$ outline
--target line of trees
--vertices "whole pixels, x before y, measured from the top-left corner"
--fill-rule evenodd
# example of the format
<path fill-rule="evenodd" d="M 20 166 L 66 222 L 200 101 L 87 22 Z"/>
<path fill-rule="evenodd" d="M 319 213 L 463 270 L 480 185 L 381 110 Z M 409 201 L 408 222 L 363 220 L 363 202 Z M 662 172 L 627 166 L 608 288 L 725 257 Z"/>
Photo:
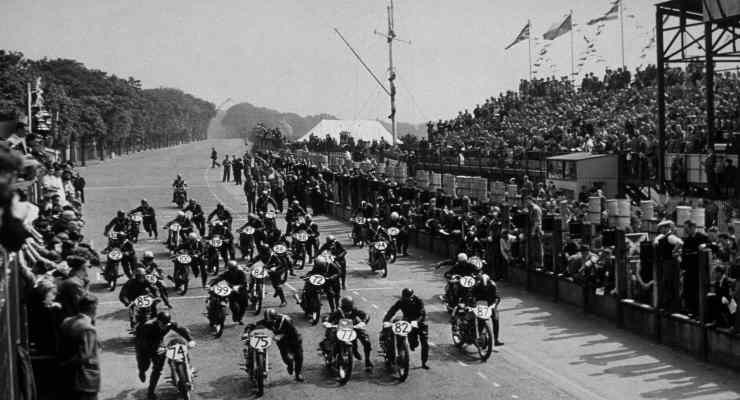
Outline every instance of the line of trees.
<path fill-rule="evenodd" d="M 89 69 L 78 61 L 66 59 L 52 59 L 31 60 L 24 58 L 22 53 L 0 50 L 0 120 L 26 114 L 26 84 L 41 76 L 46 109 L 54 115 L 54 133 L 46 145 L 61 150 L 71 146 L 80 146 L 83 154 L 90 152 L 89 145 L 96 144 L 95 154 L 102 156 L 113 151 L 119 153 L 205 139 L 209 122 L 216 114 L 215 105 L 174 88 L 142 89 L 141 82 L 131 77 L 125 79 L 97 70 Z"/>

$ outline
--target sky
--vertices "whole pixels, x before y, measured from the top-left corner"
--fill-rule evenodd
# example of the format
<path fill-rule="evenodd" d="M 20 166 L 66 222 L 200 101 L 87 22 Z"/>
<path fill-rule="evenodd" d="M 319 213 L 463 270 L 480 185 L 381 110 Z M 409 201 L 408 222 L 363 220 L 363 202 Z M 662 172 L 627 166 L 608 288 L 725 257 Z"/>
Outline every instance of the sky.
<path fill-rule="evenodd" d="M 83 62 L 87 67 L 141 80 L 144 87 L 176 87 L 219 105 L 228 98 L 301 115 L 327 113 L 349 119 L 385 119 L 389 113 L 389 98 L 355 58 L 332 29 L 338 28 L 381 80 L 387 85 L 388 51 L 385 39 L 373 32 L 387 30 L 386 0 L 239 0 L 213 0 L 196 2 L 185 0 L 1 0 L 0 5 L 0 49 L 22 51 L 28 58 L 70 58 Z M 576 60 L 588 45 L 583 36 L 593 39 L 598 52 L 583 66 L 582 71 L 602 74 L 605 68 L 621 66 L 620 20 L 608 22 L 599 36 L 595 36 L 596 26 L 586 26 L 586 21 L 604 14 L 610 7 L 610 0 L 395 0 L 395 30 L 398 37 L 411 43 L 396 42 L 393 50 L 397 76 L 397 120 L 416 123 L 449 118 L 501 92 L 517 88 L 519 80 L 529 76 L 529 48 L 527 40 L 505 52 L 505 48 L 531 19 L 533 38 L 538 37 L 572 9 L 575 28 L 573 39 Z M 631 69 L 655 61 L 655 47 L 648 49 L 646 58 L 639 58 L 653 31 L 655 0 L 624 0 L 625 62 Z M 570 34 L 552 41 L 538 76 L 551 76 L 550 64 L 558 76 L 569 74 L 571 67 Z M 532 61 L 537 59 L 541 44 L 532 40 Z"/>

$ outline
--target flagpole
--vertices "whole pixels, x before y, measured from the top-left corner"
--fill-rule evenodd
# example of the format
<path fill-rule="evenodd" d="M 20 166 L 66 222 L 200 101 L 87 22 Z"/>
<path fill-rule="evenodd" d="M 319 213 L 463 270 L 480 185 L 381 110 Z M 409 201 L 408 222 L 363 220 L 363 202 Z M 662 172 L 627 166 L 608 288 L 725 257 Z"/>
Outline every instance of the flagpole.
<path fill-rule="evenodd" d="M 528 20 L 528 24 L 529 33 L 528 37 L 529 53 L 529 77 L 531 82 L 533 78 L 532 61 L 532 48 L 531 39 L 532 35 L 531 28 L 531 22 L 532 21 Z"/>
<path fill-rule="evenodd" d="M 622 65 L 626 70 L 625 56 L 624 35 L 624 31 L 623 8 L 623 0 L 618 0 L 619 2 L 620 27 L 621 43 L 621 49 Z"/>
<path fill-rule="evenodd" d="M 570 19 L 571 27 L 570 31 L 571 35 L 571 79 L 573 83 L 574 88 L 575 86 L 575 73 L 574 50 L 574 25 L 575 27 L 573 20 L 573 10 L 570 10 Z"/>

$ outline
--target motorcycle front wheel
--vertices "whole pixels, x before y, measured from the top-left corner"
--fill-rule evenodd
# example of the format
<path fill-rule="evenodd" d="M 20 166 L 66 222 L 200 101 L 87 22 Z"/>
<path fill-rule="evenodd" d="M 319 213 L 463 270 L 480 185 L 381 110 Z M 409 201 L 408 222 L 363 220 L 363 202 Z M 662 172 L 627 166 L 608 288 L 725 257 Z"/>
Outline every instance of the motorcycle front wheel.
<path fill-rule="evenodd" d="M 396 362 L 398 370 L 399 380 L 400 382 L 404 382 L 407 378 L 409 374 L 410 367 L 409 366 L 409 352 L 407 348 L 405 340 L 401 343 L 399 343 L 398 354 L 396 358 Z"/>
<path fill-rule="evenodd" d="M 256 352 L 255 357 L 256 368 L 254 372 L 255 376 L 254 375 L 255 382 L 257 389 L 257 395 L 260 396 L 264 393 L 264 386 L 265 380 L 267 373 L 265 354 L 260 352 Z"/>
<path fill-rule="evenodd" d="M 346 384 L 350 379 L 352 374 L 353 362 L 353 356 L 352 352 L 351 345 L 344 344 L 341 346 L 341 350 L 337 356 L 336 365 L 337 365 L 338 379 L 339 383 L 342 385 Z"/>
<path fill-rule="evenodd" d="M 487 322 L 483 321 L 479 321 L 479 326 L 480 328 L 479 335 L 476 341 L 476 346 L 482 362 L 485 362 L 490 356 L 492 352 L 492 336 L 490 328 Z"/>

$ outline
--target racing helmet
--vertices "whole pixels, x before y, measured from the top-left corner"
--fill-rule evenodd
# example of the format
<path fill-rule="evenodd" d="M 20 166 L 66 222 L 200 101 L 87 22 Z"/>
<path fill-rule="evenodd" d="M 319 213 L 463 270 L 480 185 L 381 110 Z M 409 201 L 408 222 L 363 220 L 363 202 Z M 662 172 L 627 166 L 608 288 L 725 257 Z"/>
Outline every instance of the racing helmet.
<path fill-rule="evenodd" d="M 152 251 L 145 251 L 143 254 L 143 259 L 154 259 L 154 255 Z"/>
<path fill-rule="evenodd" d="M 391 220 L 395 220 L 399 219 L 400 215 L 396 211 L 392 211 L 390 215 Z"/>
<path fill-rule="evenodd" d="M 348 311 L 354 308 L 354 303 L 352 297 L 348 296 L 345 296 L 340 299 L 340 308 L 344 311 Z"/>
<path fill-rule="evenodd" d="M 460 262 L 466 262 L 468 261 L 468 257 L 466 253 L 460 252 L 462 253 L 458 253 L 457 257 L 457 261 Z"/>

